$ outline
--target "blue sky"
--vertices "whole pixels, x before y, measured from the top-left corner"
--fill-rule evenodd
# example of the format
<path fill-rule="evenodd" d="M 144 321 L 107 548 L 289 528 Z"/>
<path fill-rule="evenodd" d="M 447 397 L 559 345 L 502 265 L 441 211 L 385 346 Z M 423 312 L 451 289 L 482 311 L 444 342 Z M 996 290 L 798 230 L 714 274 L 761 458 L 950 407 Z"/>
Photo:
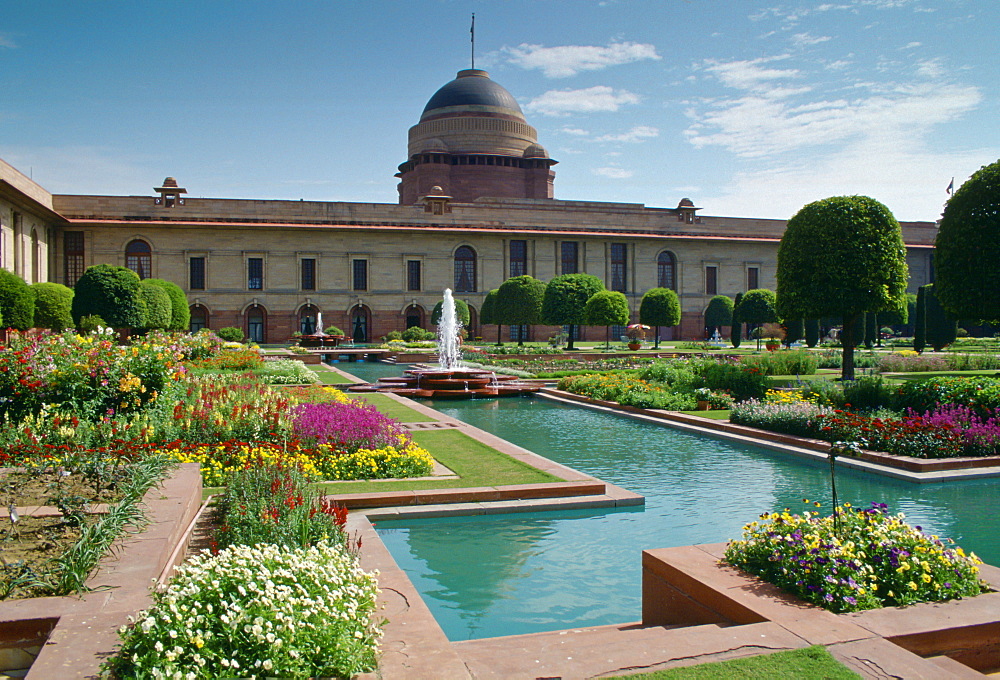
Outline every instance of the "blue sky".
<path fill-rule="evenodd" d="M 937 220 L 953 175 L 957 186 L 979 167 L 1000 159 L 1000 45 L 998 0 L 844 0 L 774 3 L 731 0 L 472 0 L 228 2 L 80 2 L 37 0 L 8 4 L 0 18 L 0 156 L 54 193 L 148 195 L 170 174 L 194 196 L 396 203 L 395 167 L 406 159 L 406 134 L 433 93 L 470 63 L 469 17 L 476 12 L 476 65 L 515 95 L 551 156 L 558 160 L 555 190 L 559 199 L 619 201 L 671 208 L 688 196 L 709 215 L 788 218 L 805 203 L 829 196 L 860 193 L 885 202 L 901 220 Z"/>

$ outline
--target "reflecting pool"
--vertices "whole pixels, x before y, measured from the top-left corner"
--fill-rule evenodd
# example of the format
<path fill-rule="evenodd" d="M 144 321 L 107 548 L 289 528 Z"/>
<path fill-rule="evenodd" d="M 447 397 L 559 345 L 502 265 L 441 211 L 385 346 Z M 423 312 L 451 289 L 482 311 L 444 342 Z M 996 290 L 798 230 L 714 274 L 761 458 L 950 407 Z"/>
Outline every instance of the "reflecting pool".
<path fill-rule="evenodd" d="M 646 506 L 605 511 L 569 511 L 379 522 L 377 529 L 398 564 L 406 571 L 450 639 L 458 640 L 635 621 L 641 619 L 641 549 L 720 542 L 739 536 L 742 526 L 764 512 L 788 507 L 795 513 L 806 508 L 801 499 L 817 500 L 830 510 L 829 467 L 763 449 L 700 436 L 649 423 L 533 397 L 492 400 L 425 402 L 429 406 L 561 463 L 646 496 Z M 985 560 L 1000 565 L 1000 497 L 997 479 L 943 484 L 916 484 L 843 470 L 837 476 L 838 499 L 860 506 L 882 501 L 928 532 L 950 537 Z"/>

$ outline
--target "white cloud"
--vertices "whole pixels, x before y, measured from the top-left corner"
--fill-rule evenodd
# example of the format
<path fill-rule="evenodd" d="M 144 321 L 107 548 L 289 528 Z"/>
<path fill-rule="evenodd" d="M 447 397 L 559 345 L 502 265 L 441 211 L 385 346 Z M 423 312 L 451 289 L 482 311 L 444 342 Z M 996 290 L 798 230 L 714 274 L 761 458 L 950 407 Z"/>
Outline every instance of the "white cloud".
<path fill-rule="evenodd" d="M 922 46 L 922 42 L 910 42 L 901 49 L 911 49 L 916 48 Z"/>
<path fill-rule="evenodd" d="M 604 135 L 596 138 L 595 141 L 600 142 L 627 142 L 631 143 L 643 141 L 647 139 L 658 137 L 659 133 L 659 129 L 651 126 L 636 126 L 624 133 L 616 135 Z"/>
<path fill-rule="evenodd" d="M 813 36 L 807 32 L 794 34 L 791 41 L 794 47 L 799 48 L 806 47 L 826 42 L 832 39 L 830 36 Z"/>
<path fill-rule="evenodd" d="M 603 167 L 601 168 L 596 168 L 592 170 L 593 174 L 611 179 L 627 179 L 633 177 L 633 172 L 617 167 Z"/>
<path fill-rule="evenodd" d="M 16 49 L 17 46 L 13 39 L 8 36 L 4 34 L 0 34 L 0 48 Z"/>
<path fill-rule="evenodd" d="M 793 78 L 799 76 L 799 71 L 794 69 L 781 69 L 767 68 L 762 65 L 775 61 L 786 59 L 788 55 L 775 56 L 753 60 L 743 60 L 728 62 L 722 62 L 710 59 L 706 61 L 705 70 L 715 74 L 723 84 L 733 88 L 751 90 L 765 90 L 770 87 L 769 82 L 785 78 Z"/>
<path fill-rule="evenodd" d="M 579 128 L 563 127 L 560 131 L 566 134 L 574 136 L 585 136 L 589 135 L 589 131 Z"/>
<path fill-rule="evenodd" d="M 625 105 L 636 104 L 641 100 L 639 96 L 625 90 L 616 90 L 607 86 L 596 86 L 578 90 L 555 90 L 549 91 L 530 101 L 525 108 L 529 111 L 551 116 L 567 115 L 573 113 L 615 112 Z"/>
<path fill-rule="evenodd" d="M 516 47 L 505 47 L 501 50 L 507 54 L 509 62 L 526 69 L 540 69 L 547 78 L 558 78 L 572 76 L 584 71 L 600 70 L 613 66 L 644 60 L 657 60 L 661 59 L 653 45 L 628 42 L 618 42 L 603 46 L 582 46 L 574 45 L 547 47 L 541 45 L 523 44 Z"/>

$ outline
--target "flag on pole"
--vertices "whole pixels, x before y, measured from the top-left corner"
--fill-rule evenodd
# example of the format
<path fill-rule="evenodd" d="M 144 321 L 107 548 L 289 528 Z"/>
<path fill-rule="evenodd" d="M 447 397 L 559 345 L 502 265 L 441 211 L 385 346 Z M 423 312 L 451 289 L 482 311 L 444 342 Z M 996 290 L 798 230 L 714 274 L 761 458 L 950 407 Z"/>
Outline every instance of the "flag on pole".
<path fill-rule="evenodd" d="M 954 178 L 952 178 L 951 181 L 946 190 L 946 192 L 950 195 L 953 193 L 954 189 Z"/>

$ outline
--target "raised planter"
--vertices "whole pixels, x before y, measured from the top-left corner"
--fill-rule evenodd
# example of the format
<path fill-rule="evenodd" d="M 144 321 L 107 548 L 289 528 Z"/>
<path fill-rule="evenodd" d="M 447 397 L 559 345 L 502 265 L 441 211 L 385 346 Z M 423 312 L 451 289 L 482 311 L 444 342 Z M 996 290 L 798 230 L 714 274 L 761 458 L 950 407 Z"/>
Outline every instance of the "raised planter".
<path fill-rule="evenodd" d="M 31 680 L 87 678 L 96 676 L 103 660 L 111 654 L 117 642 L 117 629 L 128 622 L 128 617 L 151 605 L 150 590 L 151 584 L 183 559 L 190 528 L 202 503 L 202 482 L 198 463 L 185 463 L 160 485 L 149 490 L 142 499 L 149 523 L 142 532 L 119 539 L 112 552 L 100 561 L 98 568 L 87 582 L 90 590 L 79 595 L 28 599 L 0 602 L 0 651 L 0 659 L 17 657 L 27 661 L 37 654 L 26 677 Z"/>
<path fill-rule="evenodd" d="M 1000 669 L 1000 589 L 1000 569 L 987 565 L 981 566 L 981 576 L 994 590 L 973 598 L 843 614 L 835 614 L 785 593 L 776 587 L 731 567 L 719 564 L 726 544 L 712 544 L 643 551 L 642 559 L 643 625 L 695 625 L 702 624 L 741 625 L 771 621 L 815 644 L 832 645 L 884 639 L 921 658 L 945 656 L 979 672 L 994 672 Z M 953 677 L 944 675 L 929 675 L 928 677 Z"/>

